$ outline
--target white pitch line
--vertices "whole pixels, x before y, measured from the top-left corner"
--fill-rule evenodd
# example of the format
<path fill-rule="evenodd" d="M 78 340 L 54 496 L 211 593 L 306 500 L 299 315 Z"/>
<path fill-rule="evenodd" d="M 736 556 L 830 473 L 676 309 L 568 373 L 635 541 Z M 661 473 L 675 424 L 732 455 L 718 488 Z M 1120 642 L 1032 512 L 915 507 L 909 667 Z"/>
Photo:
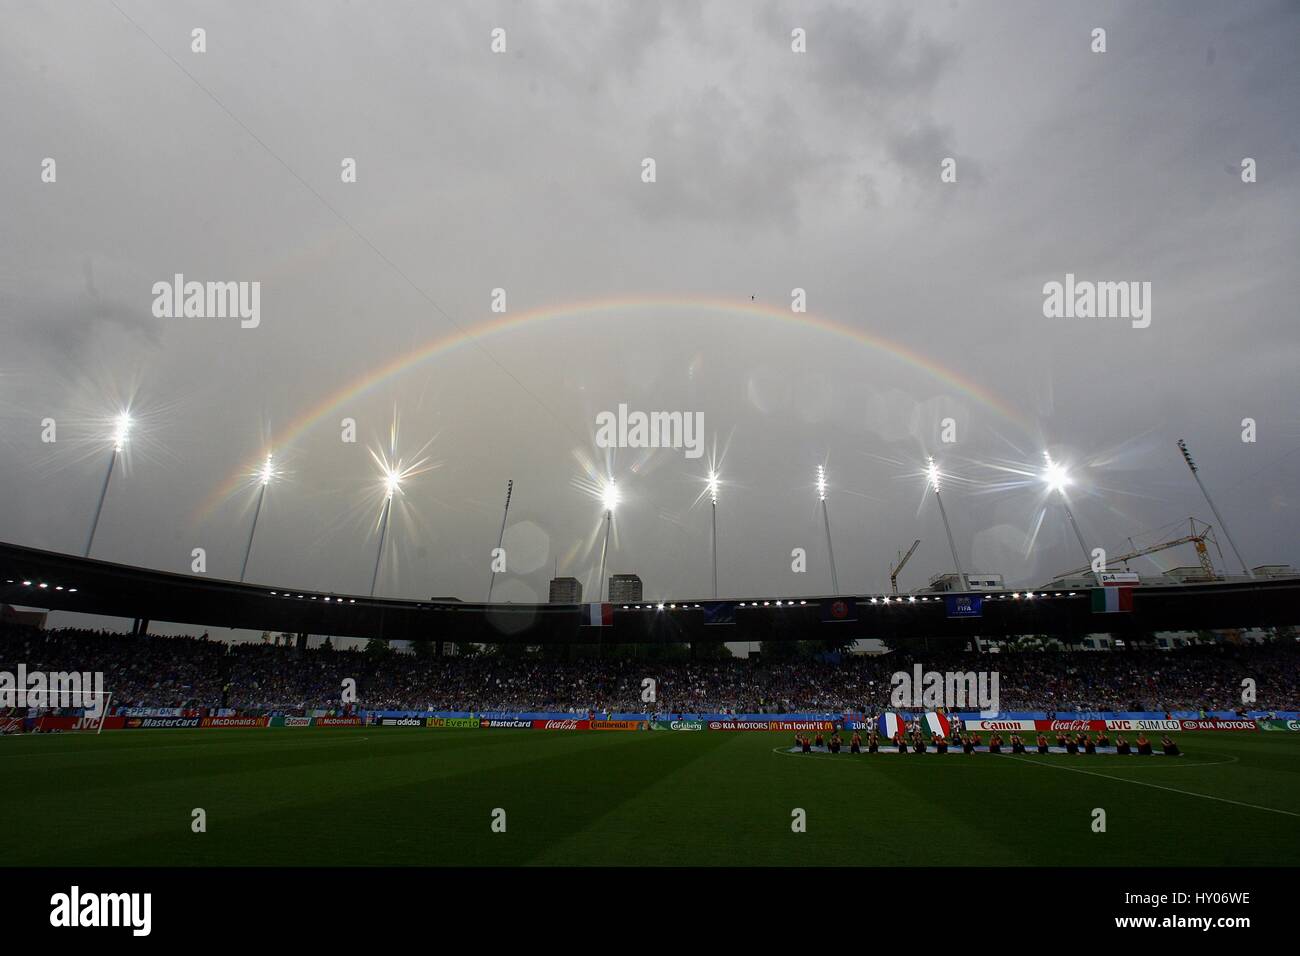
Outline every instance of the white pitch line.
<path fill-rule="evenodd" d="M 1055 764 L 1041 763 L 1037 765 L 1099 777 L 1112 781 L 1129 783 L 1219 802 L 1300 818 L 1300 813 L 1247 803 L 1205 794 L 1127 778 L 1121 778 L 1073 767 L 1065 767 Z M 1002 757 L 1032 764 L 1038 763 L 1020 756 L 1001 754 Z"/>

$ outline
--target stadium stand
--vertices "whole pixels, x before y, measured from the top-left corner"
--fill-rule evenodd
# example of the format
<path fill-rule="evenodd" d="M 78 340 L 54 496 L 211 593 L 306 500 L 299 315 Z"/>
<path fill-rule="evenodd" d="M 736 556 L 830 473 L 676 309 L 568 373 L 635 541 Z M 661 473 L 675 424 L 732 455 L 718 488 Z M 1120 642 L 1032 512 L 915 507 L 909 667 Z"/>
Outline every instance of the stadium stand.
<path fill-rule="evenodd" d="M 362 707 L 373 710 L 519 711 L 613 712 L 642 710 L 641 680 L 652 673 L 658 684 L 658 709 L 663 712 L 766 713 L 856 711 L 875 712 L 888 707 L 891 673 L 911 669 L 914 660 L 895 654 L 762 663 L 743 659 L 676 662 L 594 659 L 569 662 L 491 655 L 426 659 L 411 654 L 294 648 L 258 643 L 230 644 L 205 637 L 138 636 L 85 630 L 43 630 L 20 624 L 0 622 L 0 670 L 24 662 L 29 670 L 103 672 L 117 707 L 179 707 L 291 713 L 338 706 L 342 681 L 355 679 Z M 1300 649 L 1293 640 L 1256 646 L 1217 644 L 1162 651 L 1139 650 L 1104 652 L 1025 651 L 995 655 L 934 654 L 917 661 L 930 670 L 997 670 L 1003 711 L 1111 711 L 1238 710 L 1242 678 L 1254 679 L 1257 689 L 1256 710 L 1300 710 Z"/>

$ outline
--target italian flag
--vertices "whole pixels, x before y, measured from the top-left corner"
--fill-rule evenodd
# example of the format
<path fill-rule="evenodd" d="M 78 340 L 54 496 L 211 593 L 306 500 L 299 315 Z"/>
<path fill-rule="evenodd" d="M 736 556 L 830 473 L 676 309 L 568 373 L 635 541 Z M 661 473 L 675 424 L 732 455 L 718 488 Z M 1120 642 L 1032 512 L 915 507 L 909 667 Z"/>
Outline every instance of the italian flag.
<path fill-rule="evenodd" d="M 932 736 L 942 736 L 947 737 L 951 731 L 951 723 L 946 715 L 938 712 L 931 712 L 926 714 L 925 718 L 928 729 Z"/>
<path fill-rule="evenodd" d="M 613 606 L 608 603 L 592 603 L 587 605 L 588 610 L 586 624 L 593 626 L 612 626 Z"/>
<path fill-rule="evenodd" d="M 1131 612 L 1133 608 L 1133 591 L 1132 587 L 1112 586 L 1096 588 L 1091 591 L 1091 607 L 1093 613 Z"/>

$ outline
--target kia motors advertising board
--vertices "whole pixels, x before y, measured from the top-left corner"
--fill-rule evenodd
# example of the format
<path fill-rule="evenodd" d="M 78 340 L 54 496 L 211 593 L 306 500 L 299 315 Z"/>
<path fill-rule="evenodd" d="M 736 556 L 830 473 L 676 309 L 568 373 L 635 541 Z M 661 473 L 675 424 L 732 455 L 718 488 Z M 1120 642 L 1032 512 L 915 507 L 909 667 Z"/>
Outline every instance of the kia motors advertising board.
<path fill-rule="evenodd" d="M 1227 731 L 1255 731 L 1259 729 L 1254 721 L 1245 719 L 1237 720 L 1207 719 L 1203 720 L 1179 720 L 1180 729 L 1186 731 L 1204 730 Z"/>

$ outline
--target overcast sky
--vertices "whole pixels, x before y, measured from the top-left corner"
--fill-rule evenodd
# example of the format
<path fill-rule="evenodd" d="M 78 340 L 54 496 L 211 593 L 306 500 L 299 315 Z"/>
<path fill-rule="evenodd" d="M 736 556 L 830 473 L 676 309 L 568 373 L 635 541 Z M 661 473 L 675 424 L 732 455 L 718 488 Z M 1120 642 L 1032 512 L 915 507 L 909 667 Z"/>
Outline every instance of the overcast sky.
<path fill-rule="evenodd" d="M 919 475 L 928 453 L 951 475 L 944 498 L 964 567 L 1034 584 L 1083 561 L 1060 506 L 1031 478 L 1045 449 L 1072 467 L 1071 502 L 1088 545 L 1118 550 L 1179 535 L 1188 516 L 1214 521 L 1174 444 L 1185 437 L 1248 563 L 1300 562 L 1300 344 L 1296 314 L 1300 228 L 1300 6 L 1294 3 L 636 2 L 494 3 L 0 2 L 0 540 L 79 554 L 111 452 L 108 417 L 128 403 L 136 425 L 105 504 L 94 556 L 180 572 L 203 547 L 210 576 L 238 577 L 257 487 L 231 479 L 274 451 L 281 471 L 259 518 L 250 581 L 365 594 L 375 559 L 381 496 L 370 449 L 385 447 L 396 408 L 399 456 L 438 465 L 408 480 L 394 510 L 379 594 L 484 598 L 508 478 L 515 481 L 497 600 L 543 601 L 555 565 L 595 589 L 602 507 L 582 486 L 612 475 L 622 491 L 608 570 L 640 573 L 650 599 L 710 593 L 707 455 L 595 447 L 596 414 L 617 409 L 699 412 L 720 456 L 720 591 L 731 597 L 826 594 L 831 586 L 813 472 L 823 462 L 841 591 L 881 592 L 897 552 L 922 539 L 901 583 L 912 589 L 952 565 L 938 512 Z M 1043 286 L 1072 272 L 1081 280 L 1151 282 L 1150 327 L 1121 318 L 1044 318 Z M 259 327 L 226 318 L 155 318 L 153 285 L 181 272 L 188 280 L 261 283 Z M 1185 548 L 1137 566 L 1147 571 L 1196 562 Z M 791 312 L 792 289 L 806 289 L 807 314 Z M 356 419 L 357 442 L 341 441 L 342 419 Z M 956 183 L 940 181 L 944 158 L 956 159 Z M 808 571 L 790 570 L 796 547 L 807 549 Z M 506 290 L 507 313 L 490 311 L 495 288 Z M 540 316 L 476 337 L 494 321 Z M 356 159 L 357 182 L 342 182 L 343 159 Z M 506 53 L 491 52 L 493 28 L 505 30 Z M 206 30 L 206 53 L 192 51 L 192 29 Z M 953 418 L 957 441 L 941 442 L 942 419 Z M 57 422 L 57 442 L 42 442 L 44 418 Z M 1245 157 L 1256 161 L 1257 182 L 1241 181 Z M 791 51 L 794 29 L 806 30 L 806 53 Z M 656 182 L 641 181 L 644 158 L 656 160 Z"/>

